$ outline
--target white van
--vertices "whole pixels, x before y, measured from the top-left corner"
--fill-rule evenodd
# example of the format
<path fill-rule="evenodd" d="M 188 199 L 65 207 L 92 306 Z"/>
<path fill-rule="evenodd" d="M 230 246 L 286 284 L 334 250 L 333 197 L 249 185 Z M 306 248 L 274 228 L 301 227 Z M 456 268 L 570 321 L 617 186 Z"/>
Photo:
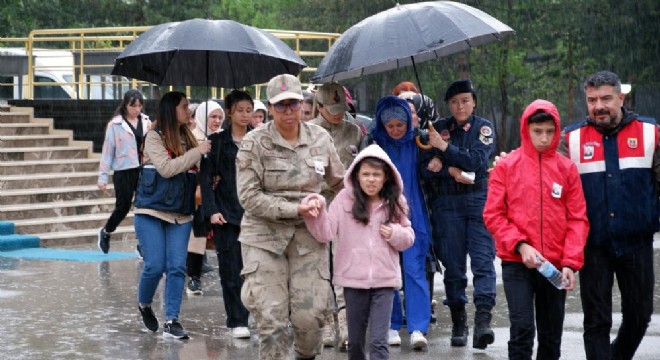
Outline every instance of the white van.
<path fill-rule="evenodd" d="M 33 99 L 76 99 L 76 94 L 73 84 L 74 62 L 73 55 L 68 51 L 61 50 L 33 49 L 34 89 Z M 4 66 L 4 70 L 0 70 L 0 98 L 22 99 L 27 97 L 29 91 L 27 74 L 28 70 L 28 60 L 25 48 L 0 48 L 0 61 L 10 61 L 14 66 L 8 68 Z M 45 83 L 55 83 L 49 86 Z"/>

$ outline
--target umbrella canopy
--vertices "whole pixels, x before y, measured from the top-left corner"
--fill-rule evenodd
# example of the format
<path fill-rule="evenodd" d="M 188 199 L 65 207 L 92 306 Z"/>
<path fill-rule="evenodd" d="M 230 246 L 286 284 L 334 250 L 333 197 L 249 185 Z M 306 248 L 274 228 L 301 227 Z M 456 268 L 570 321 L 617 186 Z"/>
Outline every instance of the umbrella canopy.
<path fill-rule="evenodd" d="M 499 39 L 503 36 L 515 32 L 510 27 L 482 11 L 464 4 L 448 1 L 435 1 L 402 5 L 397 5 L 393 8 L 379 13 L 363 20 L 349 29 L 340 36 L 323 59 L 312 77 L 312 81 L 322 83 L 360 77 L 364 75 L 374 74 L 442 57 Z"/>
<path fill-rule="evenodd" d="M 193 19 L 188 21 L 167 23 L 155 26 L 142 34 L 125 49 L 115 61 L 112 74 L 146 81 L 159 85 L 215 86 L 235 88 L 266 82 L 274 76 L 285 73 L 296 75 L 307 65 L 287 44 L 266 31 L 230 20 L 215 20 Z"/>

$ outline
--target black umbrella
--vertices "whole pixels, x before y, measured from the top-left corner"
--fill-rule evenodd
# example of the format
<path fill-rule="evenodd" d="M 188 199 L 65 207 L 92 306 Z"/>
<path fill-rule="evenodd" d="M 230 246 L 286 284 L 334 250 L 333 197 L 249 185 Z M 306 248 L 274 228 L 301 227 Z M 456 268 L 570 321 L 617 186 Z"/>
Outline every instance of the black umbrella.
<path fill-rule="evenodd" d="M 499 39 L 503 36 L 515 32 L 510 27 L 482 11 L 464 4 L 448 1 L 435 1 L 400 5 L 367 18 L 345 31 L 333 45 L 321 62 L 311 81 L 323 83 L 333 81 L 338 81 L 391 70 L 442 57 Z"/>
<path fill-rule="evenodd" d="M 239 88 L 268 81 L 274 76 L 285 73 L 296 75 L 307 65 L 287 44 L 266 31 L 230 20 L 215 20 L 193 19 L 188 21 L 167 23 L 155 26 L 142 34 L 125 49 L 115 61 L 112 75 L 118 75 L 150 82 L 159 85 L 219 86 L 229 88 Z"/>

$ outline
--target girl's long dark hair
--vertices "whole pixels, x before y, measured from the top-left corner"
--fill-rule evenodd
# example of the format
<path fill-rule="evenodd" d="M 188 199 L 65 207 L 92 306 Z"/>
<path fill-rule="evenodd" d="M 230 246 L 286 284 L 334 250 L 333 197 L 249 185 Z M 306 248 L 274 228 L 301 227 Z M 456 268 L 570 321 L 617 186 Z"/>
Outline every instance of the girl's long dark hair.
<path fill-rule="evenodd" d="M 187 123 L 183 124 L 179 123 L 177 116 L 177 107 L 186 96 L 184 93 L 172 91 L 163 95 L 159 103 L 156 127 L 160 131 L 165 143 L 165 147 L 173 152 L 177 156 L 183 155 L 187 150 L 197 146 L 197 142 L 189 128 Z M 185 142 L 185 147 L 181 143 Z"/>
<path fill-rule="evenodd" d="M 137 102 L 144 106 L 144 96 L 140 91 L 136 90 L 127 90 L 124 95 L 122 102 L 116 110 L 114 116 L 121 115 L 123 119 L 126 119 L 127 109 L 128 105 L 133 105 Z"/>
<path fill-rule="evenodd" d="M 230 121 L 224 121 L 222 125 L 222 129 L 226 130 L 230 128 L 232 122 L 231 118 L 231 114 L 234 110 L 233 107 L 240 101 L 249 101 L 254 108 L 254 102 L 252 97 L 245 91 L 234 89 L 224 97 L 224 102 L 226 118 Z M 248 130 L 252 130 L 251 126 L 248 125 Z"/>
<path fill-rule="evenodd" d="M 397 223 L 401 220 L 401 216 L 405 216 L 406 212 L 405 208 L 399 202 L 399 198 L 402 192 L 401 188 L 396 181 L 396 178 L 392 168 L 384 161 L 375 157 L 365 157 L 355 165 L 350 175 L 351 182 L 353 186 L 353 192 L 355 199 L 352 210 L 352 214 L 356 221 L 360 222 L 366 225 L 368 224 L 370 217 L 368 209 L 369 203 L 369 199 L 361 187 L 358 180 L 358 176 L 361 166 L 365 164 L 380 168 L 385 174 L 385 181 L 379 195 L 384 201 L 385 206 L 387 206 L 387 223 Z"/>

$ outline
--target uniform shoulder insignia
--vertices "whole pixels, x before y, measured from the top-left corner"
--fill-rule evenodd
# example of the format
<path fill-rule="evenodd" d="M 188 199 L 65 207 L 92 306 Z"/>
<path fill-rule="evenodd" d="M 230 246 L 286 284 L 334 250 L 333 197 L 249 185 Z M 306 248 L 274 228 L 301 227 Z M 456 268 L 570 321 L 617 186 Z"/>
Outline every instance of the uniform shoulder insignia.
<path fill-rule="evenodd" d="M 253 141 L 249 140 L 243 140 L 242 142 L 241 140 L 240 148 L 241 150 L 250 151 L 252 150 L 254 143 Z"/>
<path fill-rule="evenodd" d="M 248 168 L 251 164 L 251 159 L 239 160 L 237 157 L 236 162 L 236 164 L 239 169 L 244 169 Z"/>
<path fill-rule="evenodd" d="M 492 135 L 492 130 L 489 126 L 485 125 L 483 125 L 480 129 L 480 134 L 487 137 Z"/>
<path fill-rule="evenodd" d="M 264 148 L 268 150 L 273 150 L 273 143 L 272 138 L 271 138 L 267 136 L 264 136 L 259 139 L 259 141 L 260 145 Z"/>

